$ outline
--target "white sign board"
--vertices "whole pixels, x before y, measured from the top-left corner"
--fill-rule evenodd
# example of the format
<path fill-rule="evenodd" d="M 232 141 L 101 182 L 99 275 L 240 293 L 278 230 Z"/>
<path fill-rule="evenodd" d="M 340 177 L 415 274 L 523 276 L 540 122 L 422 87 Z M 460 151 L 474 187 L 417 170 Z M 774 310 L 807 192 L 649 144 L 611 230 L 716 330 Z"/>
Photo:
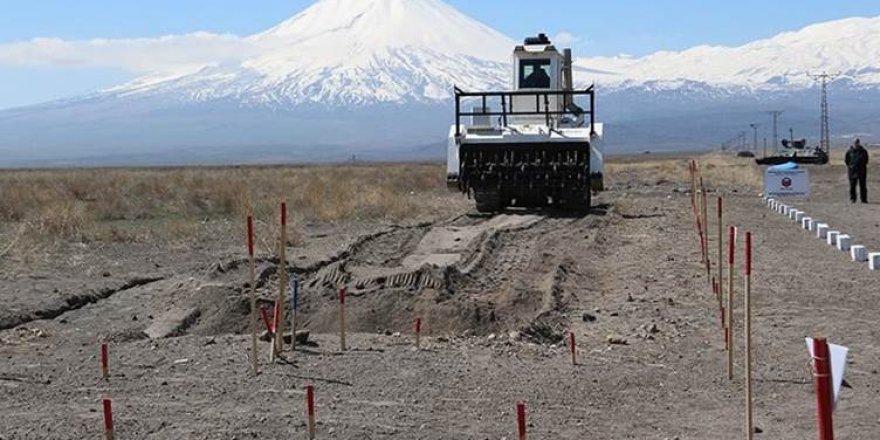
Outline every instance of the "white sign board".
<path fill-rule="evenodd" d="M 848 348 L 838 345 L 829 343 L 828 345 L 830 356 L 831 372 L 833 388 L 832 387 L 833 397 L 833 408 L 836 408 L 839 399 L 840 391 L 843 381 L 845 371 Z M 813 339 L 808 337 L 806 340 L 807 347 L 810 354 L 811 358 L 815 357 L 813 350 Z"/>
<path fill-rule="evenodd" d="M 775 170 L 771 167 L 766 170 L 764 180 L 764 195 L 771 198 L 806 199 L 810 197 L 810 180 L 808 170 L 803 168 L 787 170 Z"/>

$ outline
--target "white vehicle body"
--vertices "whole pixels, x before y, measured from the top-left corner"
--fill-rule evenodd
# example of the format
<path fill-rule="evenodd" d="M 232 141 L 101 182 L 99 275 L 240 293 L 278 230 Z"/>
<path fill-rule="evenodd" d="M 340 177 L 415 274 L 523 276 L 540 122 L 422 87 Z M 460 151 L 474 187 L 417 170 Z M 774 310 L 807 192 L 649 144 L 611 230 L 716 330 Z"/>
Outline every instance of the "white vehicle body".
<path fill-rule="evenodd" d="M 560 53 L 542 33 L 514 49 L 512 90 L 496 92 L 466 92 L 456 88 L 456 121 L 449 130 L 447 158 L 447 182 L 450 187 L 474 196 L 479 210 L 489 212 L 513 205 L 534 206 L 559 204 L 579 209 L 589 207 L 591 190 L 602 190 L 604 171 L 604 125 L 595 121 L 595 95 L 592 87 L 585 90 L 574 90 L 570 49 Z"/>

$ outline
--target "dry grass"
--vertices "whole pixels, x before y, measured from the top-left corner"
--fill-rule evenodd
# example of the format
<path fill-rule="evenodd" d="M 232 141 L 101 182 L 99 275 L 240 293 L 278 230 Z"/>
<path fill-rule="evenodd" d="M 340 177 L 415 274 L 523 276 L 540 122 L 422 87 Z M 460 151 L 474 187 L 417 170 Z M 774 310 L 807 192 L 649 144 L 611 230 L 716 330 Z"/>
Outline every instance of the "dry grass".
<path fill-rule="evenodd" d="M 698 162 L 706 187 L 725 186 L 747 187 L 758 190 L 763 186 L 763 179 L 762 170 L 752 159 L 740 158 L 719 154 L 708 154 L 693 158 Z M 642 158 L 644 159 L 611 161 L 606 164 L 606 174 L 610 176 L 629 176 L 642 182 L 653 183 L 664 181 L 676 182 L 684 186 L 690 186 L 690 175 L 688 169 L 688 163 L 692 158 L 674 157 Z"/>
<path fill-rule="evenodd" d="M 436 196 L 445 192 L 445 174 L 442 166 L 430 164 L 407 164 L 403 165 L 289 167 L 245 167 L 166 169 L 98 169 L 43 171 L 8 171 L 0 173 L 0 253 L 14 246 L 30 246 L 68 241 L 108 241 L 141 242 L 160 239 L 196 237 L 199 232 L 199 224 L 208 221 L 241 221 L 250 207 L 263 227 L 275 226 L 279 201 L 287 198 L 293 226 L 301 222 L 378 221 L 412 218 L 443 207 Z"/>

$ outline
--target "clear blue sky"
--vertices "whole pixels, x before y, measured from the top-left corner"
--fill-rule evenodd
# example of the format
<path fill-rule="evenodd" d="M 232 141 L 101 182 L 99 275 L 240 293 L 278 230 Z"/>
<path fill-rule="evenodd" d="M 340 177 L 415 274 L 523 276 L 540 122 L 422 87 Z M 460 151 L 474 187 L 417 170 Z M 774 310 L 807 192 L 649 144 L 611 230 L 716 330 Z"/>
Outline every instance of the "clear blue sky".
<path fill-rule="evenodd" d="M 580 55 L 644 55 L 660 50 L 678 50 L 701 44 L 736 45 L 819 22 L 853 16 L 880 16 L 880 0 L 838 0 L 834 1 L 802 0 L 630 0 L 608 1 L 582 0 L 446 0 L 464 12 L 514 38 L 542 30 L 552 34 L 567 31 L 580 39 L 574 46 Z M 150 37 L 199 31 L 245 35 L 263 30 L 287 18 L 311 4 L 311 0 L 75 0 L 4 0 L 0 16 L 0 45 L 42 37 L 52 37 L 67 40 Z M 113 68 L 75 68 L 11 66 L 0 63 L 0 108 L 35 103 L 110 86 L 133 77 L 133 73 Z"/>

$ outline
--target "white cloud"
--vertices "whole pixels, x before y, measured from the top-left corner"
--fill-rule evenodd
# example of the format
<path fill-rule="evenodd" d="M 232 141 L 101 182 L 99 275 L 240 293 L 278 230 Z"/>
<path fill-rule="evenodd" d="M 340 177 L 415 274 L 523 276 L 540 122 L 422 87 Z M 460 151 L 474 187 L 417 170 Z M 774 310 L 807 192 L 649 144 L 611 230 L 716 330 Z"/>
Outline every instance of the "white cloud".
<path fill-rule="evenodd" d="M 234 35 L 200 32 L 182 35 L 172 35 L 153 38 L 119 39 L 98 39 L 73 41 L 51 38 L 38 38 L 33 40 L 0 44 L 0 66 L 33 67 L 110 67 L 119 68 L 135 73 L 173 73 L 215 64 L 239 61 L 253 54 L 256 49 L 249 41 Z"/>
<path fill-rule="evenodd" d="M 558 33 L 554 36 L 552 38 L 553 43 L 560 46 L 572 45 L 581 41 L 581 38 L 569 32 L 563 31 Z"/>

